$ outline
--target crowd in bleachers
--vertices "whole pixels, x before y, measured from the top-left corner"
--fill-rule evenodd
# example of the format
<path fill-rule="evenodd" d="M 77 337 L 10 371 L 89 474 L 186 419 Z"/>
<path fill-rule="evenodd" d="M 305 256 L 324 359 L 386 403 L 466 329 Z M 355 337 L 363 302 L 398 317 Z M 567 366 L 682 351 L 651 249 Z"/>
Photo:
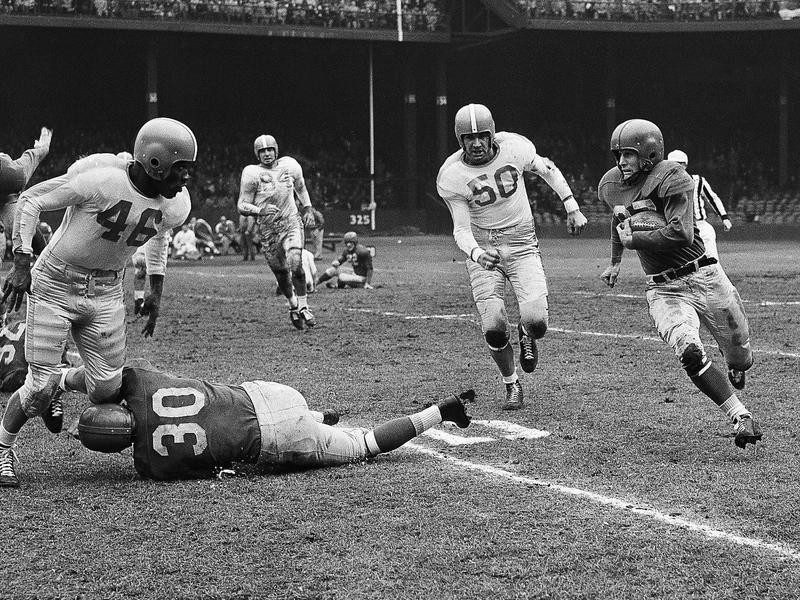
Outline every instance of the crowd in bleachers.
<path fill-rule="evenodd" d="M 364 29 L 397 29 L 397 6 L 395 0 L 0 0 L 0 12 L 7 14 L 72 16 L 130 19 L 180 20 L 277 26 L 283 25 L 309 27 Z M 442 0 L 402 0 L 402 22 L 404 31 L 440 31 L 448 27 Z"/>
<path fill-rule="evenodd" d="M 728 209 L 738 221 L 800 223 L 800 193 L 794 177 L 783 190 L 778 186 L 774 160 L 761 159 L 759 153 L 747 152 L 743 141 L 741 146 L 709 144 L 705 147 L 683 147 L 690 155 L 689 171 L 704 175 L 723 200 Z M 316 205 L 322 209 L 357 210 L 370 199 L 367 140 L 354 139 L 329 139 L 318 133 L 304 135 L 299 132 L 290 139 L 281 140 L 281 152 L 295 157 L 303 167 L 307 185 Z M 203 141 L 201 154 L 189 185 L 195 207 L 205 214 L 234 214 L 242 167 L 255 162 L 250 141 L 232 141 L 227 128 L 195 129 L 199 139 Z M 567 178 L 587 217 L 607 216 L 607 208 L 599 203 L 596 194 L 596 185 L 603 173 L 612 165 L 606 141 L 576 132 L 566 135 L 567 127 L 550 126 L 534 135 L 538 151 L 553 159 Z M 69 165 L 80 156 L 99 151 L 116 152 L 130 148 L 130 141 L 118 132 L 86 129 L 72 132 L 56 131 L 50 154 L 35 173 L 32 183 L 63 173 Z M 378 210 L 406 207 L 401 167 L 377 155 L 375 174 L 375 198 Z M 547 185 L 537 177 L 528 180 L 529 195 L 540 223 L 560 222 L 563 218 L 563 207 Z M 0 141 L 1 150 L 17 157 L 27 146 L 31 133 L 26 129 L 23 136 L 8 130 Z M 418 185 L 420 199 L 418 208 L 425 208 L 426 192 L 432 190 L 432 181 L 420 180 Z M 669 139 L 679 139 L 670 132 Z"/>
<path fill-rule="evenodd" d="M 779 19 L 787 20 L 800 17 L 797 10 L 799 4 L 794 0 L 574 0 L 519 0 L 518 5 L 523 13 L 528 15 L 530 19 L 571 19 L 645 22 L 650 21 L 722 21 L 752 19 Z"/>

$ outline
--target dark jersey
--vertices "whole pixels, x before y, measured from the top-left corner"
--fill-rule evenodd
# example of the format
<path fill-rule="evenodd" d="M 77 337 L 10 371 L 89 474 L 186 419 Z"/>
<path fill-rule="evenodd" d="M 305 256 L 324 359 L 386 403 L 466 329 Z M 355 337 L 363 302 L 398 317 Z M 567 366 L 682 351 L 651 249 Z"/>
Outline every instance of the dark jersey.
<path fill-rule="evenodd" d="M 123 372 L 122 393 L 135 419 L 134 466 L 142 477 L 158 479 L 199 478 L 213 476 L 216 467 L 228 467 L 234 462 L 256 462 L 259 456 L 261 447 L 260 427 L 252 401 L 242 387 L 215 384 L 195 379 L 178 377 L 141 367 L 126 367 Z"/>
<path fill-rule="evenodd" d="M 26 325 L 24 321 L 9 323 L 0 330 L 0 391 L 13 392 L 21 386 L 27 372 L 28 365 L 24 353 L 25 331 Z"/>
<path fill-rule="evenodd" d="M 637 252 L 645 274 L 655 274 L 671 268 L 679 267 L 702 256 L 706 250 L 694 222 L 691 194 L 694 187 L 693 181 L 682 166 L 670 161 L 661 161 L 645 176 L 631 184 L 624 182 L 620 170 L 616 167 L 609 170 L 602 178 L 598 186 L 598 197 L 611 208 L 622 205 L 629 215 L 648 210 L 659 212 L 666 218 L 667 224 L 664 228 L 653 231 L 633 233 L 633 247 Z M 617 244 L 621 255 L 621 244 L 615 227 L 618 221 L 612 217 L 612 244 Z M 691 244 L 686 243 L 691 238 Z"/>
<path fill-rule="evenodd" d="M 354 273 L 359 276 L 366 277 L 368 272 L 373 269 L 372 262 L 372 256 L 368 248 L 357 242 L 352 252 L 348 251 L 346 247 L 338 259 L 339 263 L 343 264 L 348 261 L 351 263 Z"/>

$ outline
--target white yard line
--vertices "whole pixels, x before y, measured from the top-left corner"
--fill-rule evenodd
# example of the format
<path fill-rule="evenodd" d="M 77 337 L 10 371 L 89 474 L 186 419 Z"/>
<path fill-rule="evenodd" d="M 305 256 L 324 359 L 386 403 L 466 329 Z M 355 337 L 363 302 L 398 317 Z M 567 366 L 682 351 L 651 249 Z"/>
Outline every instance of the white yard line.
<path fill-rule="evenodd" d="M 712 539 L 718 539 L 738 545 L 760 549 L 791 560 L 800 561 L 800 550 L 784 544 L 772 543 L 756 538 L 750 538 L 714 528 L 682 518 L 669 515 L 655 509 L 636 506 L 630 501 L 607 496 L 541 479 L 517 475 L 509 471 L 490 466 L 472 462 L 446 455 L 410 441 L 403 446 L 471 471 L 477 471 L 493 477 L 501 478 L 526 485 L 535 485 L 563 495 L 577 497 L 599 504 L 647 518 L 675 527 L 688 530 Z"/>
<path fill-rule="evenodd" d="M 451 446 L 471 445 L 496 441 L 496 438 L 486 437 L 467 437 L 448 433 L 438 429 L 429 429 L 422 434 L 436 440 L 444 442 Z"/>
<path fill-rule="evenodd" d="M 497 420 L 480 420 L 474 419 L 472 423 L 506 432 L 502 437 L 505 439 L 538 439 L 546 437 L 550 435 L 549 431 L 523 427 L 517 424 L 505 421 Z"/>
<path fill-rule="evenodd" d="M 585 336 L 605 337 L 615 339 L 629 339 L 643 341 L 663 343 L 658 337 L 636 334 L 625 334 L 590 331 L 585 331 L 553 327 L 549 327 L 547 331 L 568 334 L 573 334 Z M 361 312 L 401 318 L 406 320 L 413 319 L 467 319 L 476 320 L 476 316 L 472 314 L 430 315 L 406 315 L 402 313 L 394 312 L 382 311 L 374 309 L 358 308 L 346 308 L 345 310 L 356 312 Z M 754 350 L 757 354 L 795 358 L 800 358 L 800 353 L 796 353 L 770 349 L 754 348 Z M 718 348 L 716 344 L 706 344 L 707 347 Z"/>

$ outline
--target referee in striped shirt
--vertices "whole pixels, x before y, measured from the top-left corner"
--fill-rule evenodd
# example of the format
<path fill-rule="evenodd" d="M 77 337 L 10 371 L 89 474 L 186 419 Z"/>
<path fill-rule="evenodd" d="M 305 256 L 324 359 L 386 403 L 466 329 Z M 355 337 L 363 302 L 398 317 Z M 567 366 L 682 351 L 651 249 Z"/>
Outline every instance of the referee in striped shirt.
<path fill-rule="evenodd" d="M 697 174 L 690 175 L 694 181 L 693 200 L 693 209 L 695 222 L 706 249 L 706 256 L 719 259 L 716 243 L 716 234 L 712 225 L 707 220 L 708 214 L 705 204 L 709 204 L 722 220 L 724 232 L 730 231 L 733 225 L 721 200 L 711 187 L 705 178 Z M 682 164 L 686 169 L 688 162 L 688 157 L 686 153 L 680 150 L 673 150 L 667 155 L 667 160 Z"/>

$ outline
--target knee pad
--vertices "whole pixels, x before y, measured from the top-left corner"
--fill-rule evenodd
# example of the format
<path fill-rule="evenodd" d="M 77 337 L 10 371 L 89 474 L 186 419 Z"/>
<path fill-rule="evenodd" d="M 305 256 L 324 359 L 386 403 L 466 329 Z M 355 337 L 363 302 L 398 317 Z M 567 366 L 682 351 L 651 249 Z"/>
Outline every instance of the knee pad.
<path fill-rule="evenodd" d="M 523 323 L 525 330 L 529 336 L 535 339 L 543 338 L 548 328 L 547 320 L 536 320 L 534 321 L 526 321 Z"/>
<path fill-rule="evenodd" d="M 689 344 L 683 352 L 680 358 L 682 366 L 690 377 L 695 377 L 701 373 L 709 363 L 708 359 L 703 349 L 694 344 Z"/>
<path fill-rule="evenodd" d="M 502 350 L 508 344 L 509 338 L 507 331 L 488 330 L 484 334 L 485 340 L 490 349 L 497 351 Z"/>
<path fill-rule="evenodd" d="M 543 296 L 537 300 L 530 300 L 520 304 L 519 308 L 520 312 L 520 319 L 528 335 L 534 339 L 539 339 L 544 336 L 548 328 L 548 310 L 547 297 Z"/>

